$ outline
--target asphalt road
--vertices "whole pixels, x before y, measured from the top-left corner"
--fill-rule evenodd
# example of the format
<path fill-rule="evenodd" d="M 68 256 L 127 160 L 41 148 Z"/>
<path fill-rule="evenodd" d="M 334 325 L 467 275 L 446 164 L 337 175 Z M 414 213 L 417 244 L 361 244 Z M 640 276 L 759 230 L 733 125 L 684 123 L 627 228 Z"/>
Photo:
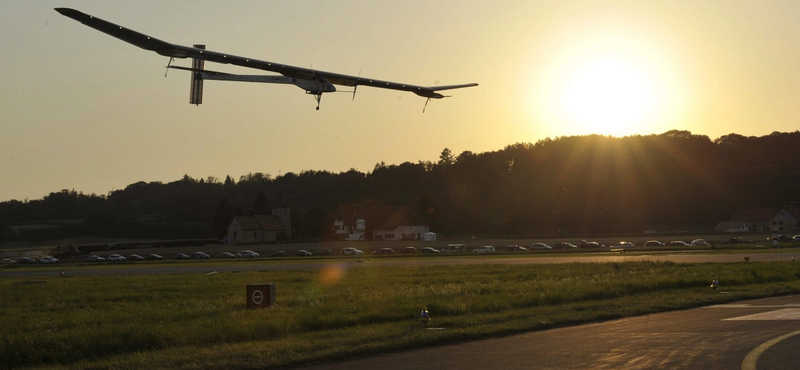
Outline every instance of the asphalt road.
<path fill-rule="evenodd" d="M 435 257 L 418 256 L 410 258 L 363 256 L 344 258 L 332 257 L 310 258 L 306 261 L 271 259 L 252 261 L 247 260 L 219 263 L 213 260 L 203 261 L 183 261 L 141 262 L 119 264 L 107 263 L 96 265 L 86 263 L 74 264 L 37 265 L 33 266 L 19 265 L 0 269 L 0 277 L 38 277 L 53 276 L 63 272 L 69 276 L 108 275 L 177 274 L 199 274 L 213 272 L 239 272 L 293 270 L 302 269 L 317 269 L 326 264 L 338 263 L 350 268 L 386 266 L 415 266 L 431 264 L 509 264 L 598 263 L 637 261 L 669 261 L 677 263 L 721 263 L 742 262 L 747 256 L 751 262 L 788 260 L 794 258 L 800 263 L 800 251 L 787 253 L 745 253 L 723 254 L 684 253 L 626 254 L 599 253 L 595 255 L 565 256 L 547 256 L 537 255 L 510 257 L 502 256 L 469 256 L 473 258 L 459 258 L 459 256 Z"/>
<path fill-rule="evenodd" d="M 413 369 L 417 370 L 464 369 L 612 369 L 627 370 L 650 369 L 684 369 L 703 370 L 734 369 L 751 370 L 762 369 L 783 370 L 800 369 L 800 295 L 770 298 L 670 312 L 529 333 L 383 355 L 301 368 L 305 370 Z"/>

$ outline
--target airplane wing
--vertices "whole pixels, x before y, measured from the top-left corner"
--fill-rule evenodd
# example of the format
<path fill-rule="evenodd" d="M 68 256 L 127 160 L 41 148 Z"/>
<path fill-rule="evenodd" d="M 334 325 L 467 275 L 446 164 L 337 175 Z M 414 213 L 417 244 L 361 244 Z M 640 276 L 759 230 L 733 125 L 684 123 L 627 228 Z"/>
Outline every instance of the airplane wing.
<path fill-rule="evenodd" d="M 436 91 L 478 86 L 477 83 L 443 86 L 436 86 L 428 87 L 384 81 L 380 80 L 321 71 L 243 57 L 201 49 L 173 44 L 163 41 L 70 8 L 54 8 L 61 14 L 107 34 L 144 49 L 152 51 L 164 56 L 179 58 L 194 58 L 219 63 L 264 70 L 274 72 L 289 77 L 304 79 L 313 79 L 318 76 L 326 79 L 333 84 L 356 87 L 360 85 L 411 92 L 423 97 L 439 99 L 445 97 Z"/>

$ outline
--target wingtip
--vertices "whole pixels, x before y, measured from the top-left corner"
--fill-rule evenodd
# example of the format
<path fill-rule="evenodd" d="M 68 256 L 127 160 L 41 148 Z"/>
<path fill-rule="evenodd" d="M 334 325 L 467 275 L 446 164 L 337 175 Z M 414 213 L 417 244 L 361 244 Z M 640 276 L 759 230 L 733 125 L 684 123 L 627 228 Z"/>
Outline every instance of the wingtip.
<path fill-rule="evenodd" d="M 60 7 L 62 8 L 54 8 L 54 10 L 63 15 L 72 18 L 76 18 L 74 17 L 83 14 L 81 12 L 74 9 Z"/>

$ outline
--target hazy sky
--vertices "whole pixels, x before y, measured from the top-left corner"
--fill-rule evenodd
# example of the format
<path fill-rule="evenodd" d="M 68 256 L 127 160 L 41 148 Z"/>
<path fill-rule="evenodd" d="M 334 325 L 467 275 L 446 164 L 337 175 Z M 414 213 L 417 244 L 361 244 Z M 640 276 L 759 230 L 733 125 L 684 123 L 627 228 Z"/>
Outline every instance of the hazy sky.
<path fill-rule="evenodd" d="M 776 131 L 796 131 L 800 124 L 800 1 L 539 1 L 431 0 L 413 1 L 126 1 L 56 1 L 0 1 L 0 170 L 0 201 L 34 199 L 64 188 L 101 195 L 139 181 L 174 181 L 186 174 L 196 178 L 238 176 L 253 172 L 279 174 L 309 170 L 348 171 L 351 167 L 368 173 L 377 162 L 435 161 L 446 146 L 456 153 L 493 151 L 518 142 L 535 142 L 545 138 L 598 133 L 609 135 L 653 134 L 679 128 L 715 138 L 731 133 L 759 136 Z M 431 101 L 423 115 L 424 99 L 410 93 L 362 87 L 353 101 L 350 93 L 324 94 L 319 112 L 312 97 L 295 86 L 206 81 L 203 105 L 189 105 L 189 73 L 172 69 L 165 79 L 166 58 L 123 42 L 56 13 L 55 7 L 70 7 L 181 46 L 203 43 L 211 50 L 315 69 L 425 86 L 478 82 L 481 86 L 451 91 L 452 98 Z M 208 63 L 206 69 L 254 74 L 260 71 Z M 177 60 L 177 65 L 190 66 L 189 60 Z"/>

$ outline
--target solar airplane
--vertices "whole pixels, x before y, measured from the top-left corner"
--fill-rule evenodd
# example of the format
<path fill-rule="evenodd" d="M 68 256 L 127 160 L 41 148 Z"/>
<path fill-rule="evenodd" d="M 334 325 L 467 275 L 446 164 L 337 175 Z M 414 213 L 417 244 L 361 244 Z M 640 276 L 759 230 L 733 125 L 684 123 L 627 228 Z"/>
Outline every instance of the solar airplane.
<path fill-rule="evenodd" d="M 196 45 L 190 47 L 172 44 L 81 12 L 70 8 L 55 8 L 56 11 L 83 24 L 146 50 L 153 51 L 163 56 L 170 57 L 170 62 L 167 67 L 191 72 L 190 104 L 202 104 L 203 80 L 235 81 L 284 84 L 293 84 L 315 97 L 318 111 L 322 94 L 338 91 L 334 85 L 353 87 L 353 99 L 359 85 L 410 92 L 426 98 L 424 112 L 430 99 L 440 99 L 445 97 L 439 91 L 479 86 L 475 83 L 428 87 L 378 80 L 369 78 L 328 72 L 259 60 L 206 50 L 204 45 Z M 278 73 L 280 75 L 245 75 L 217 72 L 203 69 L 205 61 L 257 69 Z M 171 65 L 174 58 L 191 58 L 193 62 L 192 67 L 184 67 Z"/>

